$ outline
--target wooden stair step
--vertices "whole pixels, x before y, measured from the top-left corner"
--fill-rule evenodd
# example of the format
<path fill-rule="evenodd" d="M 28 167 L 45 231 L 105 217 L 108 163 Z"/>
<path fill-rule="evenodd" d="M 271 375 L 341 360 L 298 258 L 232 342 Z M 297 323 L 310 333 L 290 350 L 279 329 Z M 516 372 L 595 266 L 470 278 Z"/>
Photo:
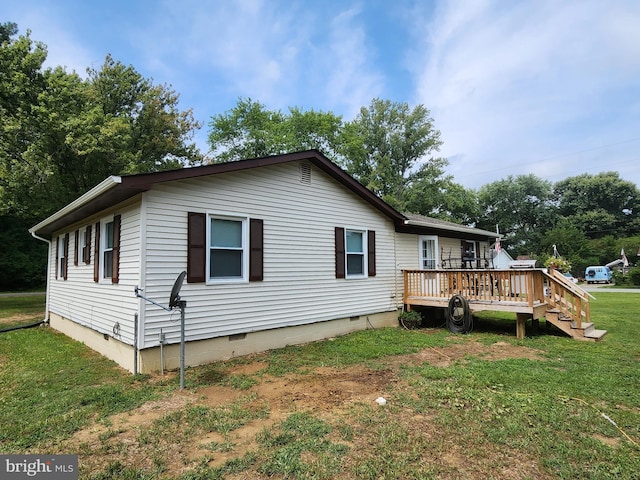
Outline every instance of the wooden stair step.
<path fill-rule="evenodd" d="M 591 322 L 582 322 L 581 325 L 580 329 L 585 330 L 585 331 L 593 327 L 595 325 Z M 578 329 L 577 323 L 574 321 L 571 322 L 571 327 L 574 329 Z"/>
<path fill-rule="evenodd" d="M 607 331 L 605 330 L 599 330 L 595 329 L 593 330 L 587 334 L 585 334 L 585 338 L 591 339 L 597 341 L 601 339 L 606 335 Z"/>

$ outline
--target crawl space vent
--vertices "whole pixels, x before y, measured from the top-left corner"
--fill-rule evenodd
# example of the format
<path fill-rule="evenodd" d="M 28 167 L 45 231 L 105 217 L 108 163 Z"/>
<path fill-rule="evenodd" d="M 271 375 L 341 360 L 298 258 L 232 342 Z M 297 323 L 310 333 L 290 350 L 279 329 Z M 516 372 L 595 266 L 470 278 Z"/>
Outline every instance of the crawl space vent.
<path fill-rule="evenodd" d="M 301 164 L 300 165 L 300 179 L 301 183 L 306 184 L 310 184 L 311 182 L 311 168 L 309 164 L 303 163 Z"/>

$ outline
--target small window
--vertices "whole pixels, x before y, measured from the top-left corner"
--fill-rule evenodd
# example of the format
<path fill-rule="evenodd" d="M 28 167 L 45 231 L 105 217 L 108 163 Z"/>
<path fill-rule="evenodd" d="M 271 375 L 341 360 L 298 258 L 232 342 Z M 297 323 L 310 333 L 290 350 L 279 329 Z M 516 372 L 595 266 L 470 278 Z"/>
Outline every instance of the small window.
<path fill-rule="evenodd" d="M 84 230 L 80 230 L 78 234 L 78 244 L 77 248 L 79 253 L 79 257 L 83 262 L 86 257 L 86 250 L 87 246 L 86 235 L 86 231 Z M 77 260 L 75 263 L 76 263 L 77 266 Z"/>
<path fill-rule="evenodd" d="M 102 279 L 111 279 L 113 275 L 113 268 L 114 222 L 111 221 L 104 224 L 102 230 L 102 240 L 101 244 L 102 248 Z"/>
<path fill-rule="evenodd" d="M 58 239 L 57 246 L 57 278 L 61 278 L 61 279 L 65 278 L 66 263 L 65 240 L 65 236 L 61 235 Z"/>
<path fill-rule="evenodd" d="M 345 230 L 346 240 L 346 274 L 347 278 L 352 277 L 360 277 L 365 276 L 366 268 L 366 246 L 365 231 L 349 230 Z"/>
<path fill-rule="evenodd" d="M 229 280 L 246 280 L 247 255 L 246 242 L 246 219 L 242 218 L 210 217 L 209 230 L 209 249 L 208 253 L 209 279 L 214 281 Z"/>

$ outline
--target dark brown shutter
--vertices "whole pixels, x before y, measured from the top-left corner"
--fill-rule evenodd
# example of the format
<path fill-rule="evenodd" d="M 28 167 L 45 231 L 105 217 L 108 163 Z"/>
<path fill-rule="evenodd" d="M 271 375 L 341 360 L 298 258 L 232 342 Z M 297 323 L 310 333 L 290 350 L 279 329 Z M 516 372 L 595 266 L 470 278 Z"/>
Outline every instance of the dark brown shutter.
<path fill-rule="evenodd" d="M 250 219 L 250 242 L 249 273 L 249 281 L 263 281 L 263 220 L 259 219 Z"/>
<path fill-rule="evenodd" d="M 79 246 L 79 230 L 76 230 L 75 233 L 74 252 L 74 266 L 78 266 L 78 258 L 79 252 L 78 254 Z"/>
<path fill-rule="evenodd" d="M 206 278 L 206 215 L 202 213 L 188 212 L 188 240 L 187 273 L 187 282 L 192 283 L 201 282 L 205 282 Z"/>
<path fill-rule="evenodd" d="M 112 274 L 112 283 L 119 283 L 119 271 L 120 249 L 121 223 L 121 215 L 114 215 L 113 237 L 113 241 L 112 243 L 113 247 Z"/>
<path fill-rule="evenodd" d="M 335 272 L 336 278 L 345 278 L 345 232 L 344 228 L 340 227 L 335 227 Z"/>
<path fill-rule="evenodd" d="M 59 237 L 56 237 L 55 248 L 55 278 L 58 279 L 59 273 Z"/>
<path fill-rule="evenodd" d="M 100 222 L 96 222 L 95 227 L 94 255 L 94 282 L 99 282 L 99 275 L 100 253 Z"/>
<path fill-rule="evenodd" d="M 375 231 L 369 230 L 367 233 L 367 238 L 368 244 L 367 248 L 368 260 L 368 276 L 376 276 L 376 250 L 375 235 Z"/>
<path fill-rule="evenodd" d="M 84 256 L 83 260 L 85 264 L 90 264 L 91 252 L 91 238 L 92 228 L 89 224 L 86 228 L 85 237 L 85 241 Z"/>
<path fill-rule="evenodd" d="M 69 233 L 66 233 L 64 238 L 64 242 L 63 246 L 64 250 L 64 264 L 62 265 L 63 271 L 63 280 L 67 280 L 68 276 L 69 252 L 69 241 L 70 237 Z"/>

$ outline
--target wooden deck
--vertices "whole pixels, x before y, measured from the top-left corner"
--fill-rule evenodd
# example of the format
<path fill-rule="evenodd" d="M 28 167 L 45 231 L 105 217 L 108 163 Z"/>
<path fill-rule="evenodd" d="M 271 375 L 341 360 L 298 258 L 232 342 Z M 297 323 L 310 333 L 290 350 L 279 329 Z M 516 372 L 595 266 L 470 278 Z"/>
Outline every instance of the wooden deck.
<path fill-rule="evenodd" d="M 524 337 L 525 323 L 530 319 L 536 322 L 541 318 L 555 325 L 573 338 L 594 341 L 603 337 L 606 331 L 596 330 L 590 320 L 589 294 L 556 271 L 552 270 L 548 273 L 541 269 L 481 270 L 471 269 L 457 269 L 455 270 L 404 270 L 404 303 L 409 310 L 414 306 L 448 307 L 450 299 L 455 295 L 461 295 L 466 299 L 472 312 L 487 310 L 494 311 L 506 311 L 516 313 L 516 333 L 519 339 Z"/>

